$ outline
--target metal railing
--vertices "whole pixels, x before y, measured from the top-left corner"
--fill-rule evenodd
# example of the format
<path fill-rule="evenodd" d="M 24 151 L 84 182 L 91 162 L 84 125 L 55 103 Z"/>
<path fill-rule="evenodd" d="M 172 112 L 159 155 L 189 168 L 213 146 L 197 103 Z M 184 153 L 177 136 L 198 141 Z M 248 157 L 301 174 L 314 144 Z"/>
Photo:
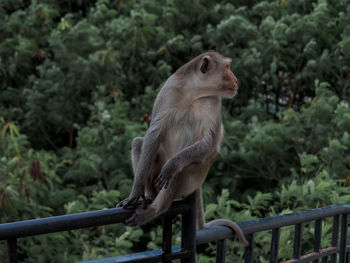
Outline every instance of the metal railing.
<path fill-rule="evenodd" d="M 350 249 L 347 245 L 347 233 L 348 229 L 347 216 L 350 212 L 350 205 L 335 205 L 301 212 L 238 223 L 250 244 L 245 250 L 244 263 L 252 263 L 254 252 L 254 237 L 255 233 L 272 229 L 270 256 L 269 261 L 273 263 L 278 262 L 280 228 L 295 225 L 293 252 L 292 259 L 284 263 L 320 262 L 324 263 L 349 262 Z M 196 231 L 196 206 L 195 193 L 183 200 L 176 200 L 166 214 L 162 216 L 163 236 L 163 242 L 162 249 L 121 256 L 87 261 L 91 263 L 134 262 L 170 262 L 175 259 L 181 259 L 181 263 L 194 263 L 196 256 L 196 246 L 215 241 L 217 246 L 216 253 L 216 262 L 221 263 L 225 262 L 225 240 L 235 235 L 229 228 L 222 226 L 213 227 Z M 121 223 L 134 212 L 120 208 L 113 208 L 104 210 L 37 219 L 10 223 L 0 224 L 0 240 L 7 240 L 8 252 L 8 263 L 17 263 L 17 238 L 96 226 Z M 302 224 L 315 221 L 314 242 L 314 251 L 306 255 L 301 255 L 302 234 Z M 330 247 L 321 248 L 322 220 L 333 217 L 332 239 Z M 182 215 L 181 247 L 172 247 L 172 218 L 179 214 Z M 340 245 L 339 242 L 339 231 L 340 233 Z"/>

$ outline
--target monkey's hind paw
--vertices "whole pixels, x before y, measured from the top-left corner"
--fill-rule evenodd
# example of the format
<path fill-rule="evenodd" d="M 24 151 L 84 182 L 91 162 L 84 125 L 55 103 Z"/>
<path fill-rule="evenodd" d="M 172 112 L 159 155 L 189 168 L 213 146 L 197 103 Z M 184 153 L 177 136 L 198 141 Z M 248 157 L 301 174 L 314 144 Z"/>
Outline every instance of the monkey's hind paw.
<path fill-rule="evenodd" d="M 137 215 L 135 212 L 132 216 L 125 220 L 124 224 L 128 226 L 137 226 L 138 224 Z"/>
<path fill-rule="evenodd" d="M 140 208 L 136 209 L 134 214 L 132 216 L 125 220 L 125 225 L 131 226 L 135 226 L 143 224 L 154 218 L 155 214 L 154 208 L 150 207 L 145 208 L 147 209 Z"/>

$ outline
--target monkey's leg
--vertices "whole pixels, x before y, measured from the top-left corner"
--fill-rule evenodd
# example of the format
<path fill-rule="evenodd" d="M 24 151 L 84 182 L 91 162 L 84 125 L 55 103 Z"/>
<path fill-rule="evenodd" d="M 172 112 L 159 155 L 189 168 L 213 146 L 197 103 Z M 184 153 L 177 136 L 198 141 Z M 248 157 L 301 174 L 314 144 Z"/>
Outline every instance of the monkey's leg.
<path fill-rule="evenodd" d="M 143 137 L 135 137 L 133 140 L 131 150 L 131 157 L 133 173 L 135 175 L 140 157 L 141 153 L 142 146 L 143 142 Z M 116 205 L 116 207 L 120 207 L 123 206 L 124 202 L 126 202 L 126 199 Z M 135 181 L 135 178 L 134 179 Z"/>
<path fill-rule="evenodd" d="M 131 153 L 132 166 L 134 175 L 135 175 L 139 161 L 140 158 L 143 141 L 144 138 L 142 137 L 137 137 L 133 139 Z M 149 204 L 151 203 L 154 198 L 144 195 L 146 196 L 142 196 L 142 199 L 138 202 L 137 206 L 141 205 L 141 206 L 145 207 Z"/>
<path fill-rule="evenodd" d="M 133 174 L 135 175 L 138 165 L 140 158 L 142 146 L 144 138 L 142 137 L 135 137 L 133 140 L 131 150 L 131 158 L 132 162 Z M 142 196 L 142 198 L 137 204 L 137 206 L 141 205 L 141 206 L 145 207 L 152 202 L 153 198 L 150 196 Z M 118 206 L 122 206 L 122 202 L 117 205 Z"/>
<path fill-rule="evenodd" d="M 133 139 L 131 153 L 132 166 L 134 175 L 135 175 L 137 168 L 141 153 L 141 150 L 143 142 L 143 137 L 137 137 Z"/>
<path fill-rule="evenodd" d="M 128 197 L 117 205 L 126 208 L 132 207 L 134 208 L 137 206 L 139 199 L 145 195 L 145 187 L 147 182 L 151 176 L 151 167 L 154 160 L 156 158 L 160 142 L 159 140 L 160 136 L 159 137 L 160 130 L 158 121 L 152 121 L 151 125 L 147 131 L 142 143 L 141 152 L 137 165 L 133 184 L 131 192 Z"/>

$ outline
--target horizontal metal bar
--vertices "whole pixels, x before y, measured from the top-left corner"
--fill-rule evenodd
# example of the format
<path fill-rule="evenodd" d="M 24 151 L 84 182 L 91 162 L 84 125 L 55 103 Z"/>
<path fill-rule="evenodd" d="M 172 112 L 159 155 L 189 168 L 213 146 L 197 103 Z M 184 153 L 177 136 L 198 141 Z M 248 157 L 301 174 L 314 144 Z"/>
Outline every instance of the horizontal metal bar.
<path fill-rule="evenodd" d="M 109 209 L 73 214 L 37 219 L 8 223 L 0 224 L 0 240 L 4 240 L 9 239 L 29 236 L 70 230 L 83 228 L 117 223 L 121 223 L 133 213 L 133 210 L 129 210 L 121 208 L 112 208 Z M 188 211 L 189 207 L 186 203 L 186 199 L 182 200 L 175 200 L 167 213 L 168 215 L 179 214 Z"/>
<path fill-rule="evenodd" d="M 244 234 L 247 235 L 252 233 L 264 231 L 302 223 L 334 216 L 340 214 L 346 214 L 350 213 L 350 205 L 336 205 L 304 211 L 290 214 L 247 221 L 238 223 Z M 225 226 L 216 226 L 214 227 L 197 230 L 197 245 L 212 242 L 218 240 L 229 238 L 236 234 L 229 228 Z"/>
<path fill-rule="evenodd" d="M 161 250 L 153 250 L 155 251 L 150 251 L 121 256 L 106 258 L 88 261 L 80 262 L 78 263 L 117 263 L 115 262 L 122 263 L 146 263 L 161 262 L 163 258 L 163 251 Z M 192 253 L 189 251 L 183 250 L 179 247 L 173 247 L 171 255 L 167 255 L 169 260 L 185 258 L 189 257 Z"/>
<path fill-rule="evenodd" d="M 72 214 L 52 217 L 29 220 L 10 223 L 0 224 L 0 239 L 16 238 L 28 236 L 69 230 L 108 224 L 122 222 L 133 213 L 131 210 L 127 210 L 120 208 L 113 208 L 111 209 Z"/>
<path fill-rule="evenodd" d="M 22 237 L 56 232 L 82 228 L 123 222 L 128 217 L 134 212 L 120 208 L 109 209 L 82 213 L 30 220 L 11 223 L 0 224 L 0 240 L 3 240 Z M 238 223 L 245 235 L 266 230 L 307 222 L 337 215 L 350 213 L 350 205 L 334 205 L 328 207 L 315 209 L 291 214 L 254 220 Z M 229 228 L 222 226 L 216 226 L 210 228 L 197 230 L 197 245 L 223 239 L 229 238 L 234 235 L 233 231 Z M 169 215 L 183 213 L 189 209 L 189 205 L 186 204 L 186 200 L 178 200 L 173 203 L 171 208 L 168 212 Z"/>
<path fill-rule="evenodd" d="M 337 253 L 337 248 L 335 247 L 331 247 L 323 249 L 322 249 L 318 252 L 313 252 L 311 253 L 300 257 L 300 259 L 293 259 L 283 262 L 284 263 L 307 263 L 313 260 L 320 259 L 324 257 L 332 255 Z"/>

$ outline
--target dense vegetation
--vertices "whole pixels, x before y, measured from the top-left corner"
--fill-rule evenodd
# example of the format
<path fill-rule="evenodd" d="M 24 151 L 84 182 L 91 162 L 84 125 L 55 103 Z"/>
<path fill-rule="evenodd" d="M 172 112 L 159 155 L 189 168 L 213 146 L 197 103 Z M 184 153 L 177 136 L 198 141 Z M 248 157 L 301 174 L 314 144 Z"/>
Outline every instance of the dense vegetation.
<path fill-rule="evenodd" d="M 132 177 L 129 154 L 133 137 L 142 135 L 147 128 L 153 101 L 162 83 L 182 64 L 203 51 L 213 48 L 233 59 L 232 68 L 239 80 L 240 88 L 237 98 L 224 102 L 225 144 L 204 185 L 204 195 L 208 219 L 224 217 L 239 221 L 291 212 L 350 201 L 350 107 L 350 6 L 347 0 L 292 1 L 282 0 L 259 1 L 255 0 L 218 1 L 172 0 L 163 1 L 145 0 L 75 0 L 55 1 L 0 0 L 0 223 L 112 207 L 129 193 Z M 20 262 L 71 262 L 159 248 L 161 238 L 159 220 L 137 229 L 116 225 L 54 234 L 19 240 Z M 266 262 L 266 253 L 269 249 L 270 234 L 262 233 L 256 236 L 257 247 L 256 262 Z M 286 229 L 281 232 L 280 255 L 284 258 L 291 257 L 292 229 Z M 227 247 L 228 262 L 236 262 L 244 251 L 239 243 L 230 241 Z M 212 262 L 213 246 L 202 247 L 198 262 Z M 330 244 L 330 224 L 323 225 L 324 245 Z M 5 243 L 0 242 L 0 263 L 6 262 Z M 312 230 L 304 232 L 304 240 L 311 240 Z"/>

